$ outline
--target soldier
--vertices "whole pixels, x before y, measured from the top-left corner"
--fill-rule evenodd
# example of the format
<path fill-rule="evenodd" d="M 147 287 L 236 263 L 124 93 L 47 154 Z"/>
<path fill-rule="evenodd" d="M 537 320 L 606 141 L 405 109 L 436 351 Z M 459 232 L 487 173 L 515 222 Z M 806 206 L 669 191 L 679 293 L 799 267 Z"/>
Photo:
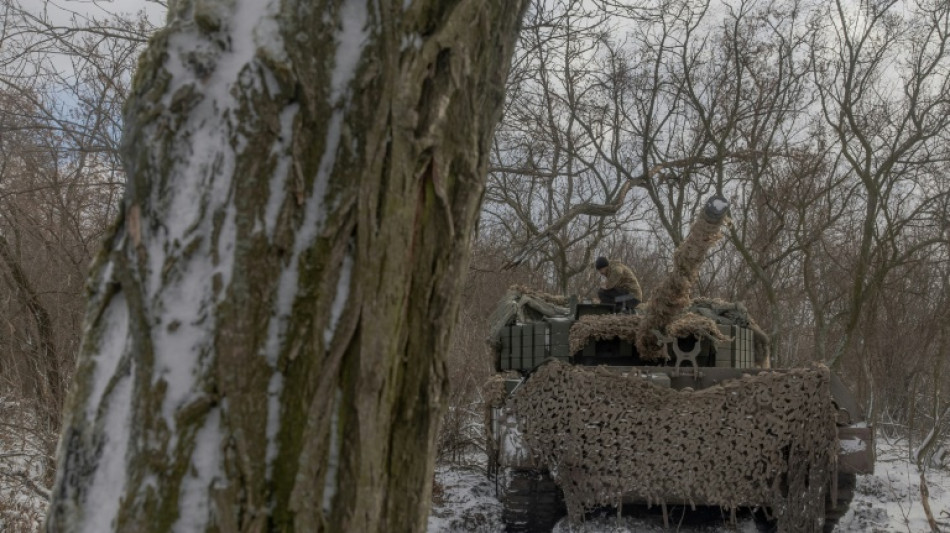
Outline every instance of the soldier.
<path fill-rule="evenodd" d="M 601 303 L 617 304 L 617 297 L 629 295 L 635 299 L 624 303 L 626 307 L 635 308 L 642 300 L 642 291 L 637 278 L 631 269 L 617 260 L 609 260 L 603 256 L 596 258 L 595 267 L 606 279 L 602 288 L 597 292 Z"/>

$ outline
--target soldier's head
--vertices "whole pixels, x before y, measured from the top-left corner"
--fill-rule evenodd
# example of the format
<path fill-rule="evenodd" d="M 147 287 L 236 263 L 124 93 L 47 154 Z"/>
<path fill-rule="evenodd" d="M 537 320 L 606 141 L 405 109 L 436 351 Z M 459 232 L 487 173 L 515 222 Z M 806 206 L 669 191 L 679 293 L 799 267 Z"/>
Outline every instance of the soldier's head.
<path fill-rule="evenodd" d="M 607 271 L 607 267 L 609 263 L 606 257 L 600 256 L 596 258 L 594 265 L 595 267 L 601 274 L 606 275 Z"/>

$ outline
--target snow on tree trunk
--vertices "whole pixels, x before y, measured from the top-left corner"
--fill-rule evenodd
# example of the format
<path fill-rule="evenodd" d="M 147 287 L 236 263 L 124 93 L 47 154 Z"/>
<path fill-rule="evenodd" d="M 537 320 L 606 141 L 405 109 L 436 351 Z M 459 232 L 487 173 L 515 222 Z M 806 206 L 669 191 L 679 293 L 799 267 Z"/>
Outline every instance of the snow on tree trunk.
<path fill-rule="evenodd" d="M 502 105 L 504 83 L 525 0 L 409 0 L 397 2 L 274 0 L 181 0 L 169 3 L 169 26 L 154 37 L 142 60 L 126 112 L 124 155 L 129 180 L 121 218 L 95 266 L 78 369 L 65 414 L 56 483 L 47 526 L 49 531 L 404 531 L 423 530 L 429 501 L 433 443 L 446 395 L 445 349 L 457 312 L 458 290 L 467 266 L 469 242 L 483 192 L 489 142 Z"/>

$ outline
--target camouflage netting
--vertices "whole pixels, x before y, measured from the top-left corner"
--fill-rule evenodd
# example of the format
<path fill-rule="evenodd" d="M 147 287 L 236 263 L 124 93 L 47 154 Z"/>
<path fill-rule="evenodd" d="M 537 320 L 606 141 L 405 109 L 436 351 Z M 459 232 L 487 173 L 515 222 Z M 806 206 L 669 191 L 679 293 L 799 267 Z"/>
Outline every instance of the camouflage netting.
<path fill-rule="evenodd" d="M 605 315 L 586 315 L 579 318 L 571 327 L 569 340 L 571 354 L 575 353 L 582 349 L 591 341 L 606 340 L 618 338 L 635 344 L 640 324 L 645 319 L 642 315 L 608 314 Z M 674 337 L 684 338 L 690 336 L 700 339 L 707 339 L 711 341 L 722 341 L 730 339 L 719 331 L 716 323 L 708 317 L 688 312 L 678 316 L 666 328 L 667 333 Z"/>
<path fill-rule="evenodd" d="M 489 319 L 490 328 L 489 343 L 495 343 L 502 328 L 508 324 L 516 322 L 521 323 L 538 322 L 547 317 L 564 317 L 570 314 L 567 298 L 538 291 L 519 285 L 512 285 L 501 300 Z"/>
<path fill-rule="evenodd" d="M 697 298 L 692 303 L 690 309 L 693 312 L 709 318 L 719 324 L 732 325 L 748 328 L 753 332 L 755 359 L 757 366 L 765 368 L 769 367 L 770 351 L 770 338 L 755 322 L 744 305 L 738 302 L 729 302 L 720 299 L 704 298 Z"/>
<path fill-rule="evenodd" d="M 659 387 L 636 377 L 628 377 L 600 368 L 576 367 L 553 361 L 542 366 L 513 393 L 508 403 L 517 415 L 520 429 L 536 458 L 552 472 L 564 492 L 570 516 L 575 522 L 594 507 L 619 504 L 624 494 L 652 504 L 691 503 L 722 506 L 727 509 L 752 505 L 769 506 L 776 517 L 780 532 L 818 532 L 824 512 L 826 484 L 835 467 L 837 442 L 830 388 L 830 372 L 823 366 L 777 373 L 765 372 L 694 392 Z"/>
<path fill-rule="evenodd" d="M 729 340 L 728 336 L 722 334 L 715 322 L 707 317 L 702 316 L 691 312 L 687 312 L 680 315 L 671 323 L 667 325 L 666 329 L 668 334 L 673 337 L 680 338 L 685 338 L 691 336 L 701 340 L 706 339 L 713 341 L 722 341 Z"/>
<path fill-rule="evenodd" d="M 481 390 L 483 400 L 485 408 L 483 411 L 483 435 L 487 442 L 492 442 L 492 409 L 502 407 L 507 396 L 507 391 L 505 386 L 506 374 L 500 373 L 492 376 L 482 385 Z M 490 472 L 494 471 L 497 464 L 497 455 L 492 452 L 492 447 L 488 446 L 488 468 Z"/>
<path fill-rule="evenodd" d="M 663 328 L 672 322 L 690 304 L 690 289 L 695 283 L 699 274 L 699 269 L 709 248 L 721 239 L 722 235 L 720 231 L 721 222 L 711 222 L 704 216 L 700 216 L 692 226 L 686 239 L 674 252 L 672 269 L 652 294 L 649 303 L 650 311 L 640 325 L 640 331 L 637 337 L 637 349 L 641 358 L 648 361 L 658 361 L 666 359 L 666 355 L 659 340 L 659 334 L 670 333 Z"/>
<path fill-rule="evenodd" d="M 606 340 L 617 338 L 633 343 L 636 339 L 637 330 L 642 319 L 641 315 L 613 314 L 605 314 L 603 315 L 588 315 L 582 316 L 571 326 L 569 337 L 570 353 L 574 354 L 581 350 L 591 341 Z"/>
<path fill-rule="evenodd" d="M 481 391 L 484 404 L 490 409 L 502 406 L 507 396 L 505 381 L 509 376 L 505 373 L 499 373 L 491 376 L 481 387 Z M 511 373 L 513 378 L 518 376 L 517 373 Z"/>

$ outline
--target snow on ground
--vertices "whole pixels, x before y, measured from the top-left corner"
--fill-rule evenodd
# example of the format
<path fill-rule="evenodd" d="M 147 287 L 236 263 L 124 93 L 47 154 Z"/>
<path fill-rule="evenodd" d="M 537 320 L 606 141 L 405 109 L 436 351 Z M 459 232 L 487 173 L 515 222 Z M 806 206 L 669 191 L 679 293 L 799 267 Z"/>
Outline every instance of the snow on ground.
<path fill-rule="evenodd" d="M 916 466 L 910 461 L 908 448 L 879 441 L 874 476 L 858 476 L 856 495 L 849 511 L 842 519 L 836 531 L 849 533 L 868 532 L 878 533 L 907 532 L 913 533 L 930 531 L 921 500 L 920 489 L 920 476 Z M 930 468 L 925 472 L 931 510 L 942 531 L 950 531 L 950 472 L 945 468 Z"/>
<path fill-rule="evenodd" d="M 20 405 L 0 397 L 0 533 L 26 533 L 40 530 L 40 525 L 45 515 L 48 495 L 48 491 L 43 487 L 46 461 L 46 456 L 36 443 L 35 433 L 32 429 L 32 421 L 25 416 Z"/>
<path fill-rule="evenodd" d="M 436 482 L 433 487 L 433 508 L 428 521 L 428 532 L 463 532 L 483 533 L 504 531 L 501 515 L 502 507 L 496 496 L 495 483 L 488 479 L 481 467 L 449 467 L 441 466 L 436 468 Z"/>
<path fill-rule="evenodd" d="M 878 440 L 877 459 L 874 475 L 858 476 L 856 494 L 849 511 L 841 520 L 836 531 L 842 533 L 917 533 L 930 531 L 921 501 L 917 467 L 910 461 L 907 447 Z M 428 521 L 428 533 L 459 533 L 464 532 L 497 533 L 504 531 L 501 505 L 496 496 L 496 485 L 484 475 L 484 470 L 479 467 L 455 467 L 441 466 L 437 468 L 434 487 L 433 508 Z M 645 533 L 669 531 L 680 531 L 694 533 L 757 532 L 756 526 L 751 517 L 739 515 L 735 529 L 727 524 L 728 518 L 708 512 L 696 520 L 679 524 L 680 513 L 671 508 L 671 528 L 664 529 L 661 515 L 657 513 L 642 513 L 639 517 L 617 516 L 593 518 L 581 525 L 572 527 L 565 518 L 555 526 L 554 533 Z M 942 531 L 950 531 L 950 471 L 931 467 L 926 474 L 931 510 Z"/>
<path fill-rule="evenodd" d="M 920 498 L 919 473 L 910 460 L 906 445 L 878 440 L 875 474 L 858 477 L 857 493 L 849 511 L 842 519 L 837 531 L 841 533 L 914 533 L 930 531 Z M 0 399 L 0 532 L 27 533 L 39 531 L 46 505 L 44 486 L 44 455 L 25 429 L 28 422 L 14 415 L 20 410 L 18 405 Z M 428 521 L 428 533 L 498 533 L 504 531 L 501 505 L 496 496 L 496 485 L 485 476 L 483 466 L 441 466 L 437 468 L 433 492 L 434 505 Z M 555 533 L 646 533 L 668 531 L 663 528 L 661 515 L 655 512 L 647 516 L 599 517 L 573 528 L 565 518 L 555 528 Z M 950 531 L 950 471 L 933 467 L 926 475 L 932 511 L 942 531 Z M 669 530 L 695 533 L 756 532 L 756 527 L 750 517 L 740 515 L 735 529 L 726 526 L 726 518 L 708 512 L 696 521 L 678 526 L 680 513 L 671 508 L 672 524 Z"/>

